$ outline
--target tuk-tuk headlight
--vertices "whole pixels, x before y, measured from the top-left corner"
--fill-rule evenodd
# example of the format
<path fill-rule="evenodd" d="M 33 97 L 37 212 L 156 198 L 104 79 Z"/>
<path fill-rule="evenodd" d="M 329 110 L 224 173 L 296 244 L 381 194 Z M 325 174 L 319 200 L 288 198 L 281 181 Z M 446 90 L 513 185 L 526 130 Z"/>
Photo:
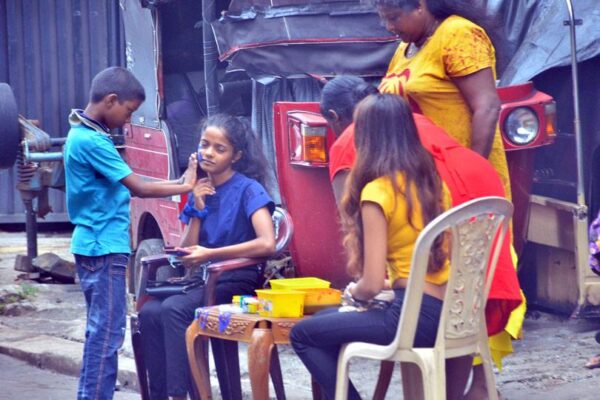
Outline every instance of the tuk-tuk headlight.
<path fill-rule="evenodd" d="M 508 139 L 513 143 L 517 145 L 525 145 L 530 143 L 537 137 L 539 130 L 539 120 L 535 112 L 531 109 L 527 107 L 519 107 L 510 112 L 504 123 L 504 131 Z"/>

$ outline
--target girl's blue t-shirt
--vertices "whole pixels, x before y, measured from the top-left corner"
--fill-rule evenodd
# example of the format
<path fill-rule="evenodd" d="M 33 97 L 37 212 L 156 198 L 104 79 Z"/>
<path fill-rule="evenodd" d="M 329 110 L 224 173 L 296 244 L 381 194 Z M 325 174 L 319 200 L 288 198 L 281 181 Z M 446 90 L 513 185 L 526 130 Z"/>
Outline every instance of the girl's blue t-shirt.
<path fill-rule="evenodd" d="M 205 204 L 209 212 L 202 221 L 199 241 L 199 245 L 210 248 L 215 248 L 242 243 L 257 238 L 253 227 L 251 219 L 254 212 L 263 207 L 267 207 L 272 215 L 275 206 L 273 201 L 263 186 L 253 179 L 247 177 L 241 173 L 236 172 L 229 180 L 215 188 L 217 193 L 205 197 Z M 194 199 L 191 192 L 188 196 L 188 205 L 194 206 Z M 188 223 L 190 218 L 181 213 L 180 218 L 183 222 Z"/>

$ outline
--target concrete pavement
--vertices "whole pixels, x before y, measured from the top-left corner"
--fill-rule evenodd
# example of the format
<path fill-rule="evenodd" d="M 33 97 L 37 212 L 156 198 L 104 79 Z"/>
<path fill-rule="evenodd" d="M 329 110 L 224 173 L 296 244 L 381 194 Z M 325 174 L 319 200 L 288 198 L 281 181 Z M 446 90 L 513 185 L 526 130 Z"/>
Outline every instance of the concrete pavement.
<path fill-rule="evenodd" d="M 6 299 L 10 293 L 20 299 L 16 302 L 0 303 L 0 353 L 23 360 L 34 366 L 72 376 L 78 376 L 84 339 L 85 319 L 84 299 L 78 285 L 50 284 L 38 284 L 34 282 L 16 282 L 17 272 L 13 270 L 15 256 L 26 252 L 25 233 L 0 233 L 0 298 Z M 588 370 L 582 367 L 588 357 L 600 351 L 600 346 L 594 341 L 594 334 L 600 325 L 593 321 L 572 321 L 552 315 L 533 312 L 525 322 L 523 340 L 514 343 L 515 353 L 506 359 L 503 371 L 497 375 L 498 386 L 505 400 L 534 400 L 541 399 L 564 400 L 585 400 L 597 397 L 596 387 L 600 370 Z M 289 346 L 282 346 L 279 351 L 288 400 L 311 399 L 309 375 Z M 365 398 L 371 398 L 378 368 L 378 363 L 360 360 L 351 367 L 351 377 Z M 119 385 L 125 390 L 137 390 L 137 380 L 128 330 L 128 334 L 119 358 Z M 69 233 L 56 234 L 41 234 L 39 238 L 39 253 L 53 252 L 68 260 L 72 256 L 68 253 Z M 251 398 L 245 347 L 240 347 L 240 360 L 244 398 Z M 401 398 L 400 374 L 395 371 L 387 398 Z M 0 388 L 6 384 L 4 366 L 0 357 Z M 212 377 L 213 393 L 218 396 L 218 387 L 213 369 Z M 5 399 L 0 389 L 0 398 Z"/>
<path fill-rule="evenodd" d="M 2 384 L 2 388 L 0 398 L 5 399 L 52 400 L 61 400 L 74 398 L 77 390 L 78 378 L 38 368 L 18 359 L 0 353 L 0 377 Z M 139 399 L 139 394 L 135 392 L 124 390 L 117 390 L 114 394 L 114 400 L 135 400 Z"/>

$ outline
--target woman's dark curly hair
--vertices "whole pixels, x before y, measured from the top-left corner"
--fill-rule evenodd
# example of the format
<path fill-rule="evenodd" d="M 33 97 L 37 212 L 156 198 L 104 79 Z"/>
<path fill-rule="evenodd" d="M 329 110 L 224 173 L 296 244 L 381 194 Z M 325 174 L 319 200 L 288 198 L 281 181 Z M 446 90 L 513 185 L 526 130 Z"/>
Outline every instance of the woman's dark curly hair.
<path fill-rule="evenodd" d="M 223 114 L 216 114 L 205 119 L 201 126 L 201 132 L 204 132 L 207 127 L 215 127 L 222 130 L 233 147 L 235 152 L 241 151 L 241 158 L 233 164 L 233 169 L 259 182 L 264 187 L 268 189 L 269 186 L 268 181 L 267 168 L 268 164 L 259 142 L 249 122 L 244 118 Z"/>
<path fill-rule="evenodd" d="M 482 27 L 490 37 L 494 47 L 498 48 L 502 38 L 498 33 L 498 29 L 501 24 L 497 17 L 488 14 L 483 6 L 472 0 L 424 0 L 426 6 L 430 13 L 437 19 L 441 21 L 452 15 L 459 15 Z M 364 3 L 376 6 L 394 7 L 410 11 L 418 8 L 420 4 L 420 0 L 360 0 Z"/>

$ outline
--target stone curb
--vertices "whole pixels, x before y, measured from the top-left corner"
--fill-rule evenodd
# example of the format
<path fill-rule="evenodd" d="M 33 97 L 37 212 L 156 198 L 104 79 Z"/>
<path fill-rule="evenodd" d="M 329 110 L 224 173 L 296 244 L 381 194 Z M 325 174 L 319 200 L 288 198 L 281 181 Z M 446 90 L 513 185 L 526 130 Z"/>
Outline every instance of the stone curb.
<path fill-rule="evenodd" d="M 19 359 L 40 368 L 71 376 L 79 376 L 83 347 L 82 343 L 71 341 L 34 332 L 15 329 L 0 325 L 0 353 Z M 120 355 L 119 362 L 118 382 L 120 387 L 138 391 L 137 375 L 134 360 Z"/>

